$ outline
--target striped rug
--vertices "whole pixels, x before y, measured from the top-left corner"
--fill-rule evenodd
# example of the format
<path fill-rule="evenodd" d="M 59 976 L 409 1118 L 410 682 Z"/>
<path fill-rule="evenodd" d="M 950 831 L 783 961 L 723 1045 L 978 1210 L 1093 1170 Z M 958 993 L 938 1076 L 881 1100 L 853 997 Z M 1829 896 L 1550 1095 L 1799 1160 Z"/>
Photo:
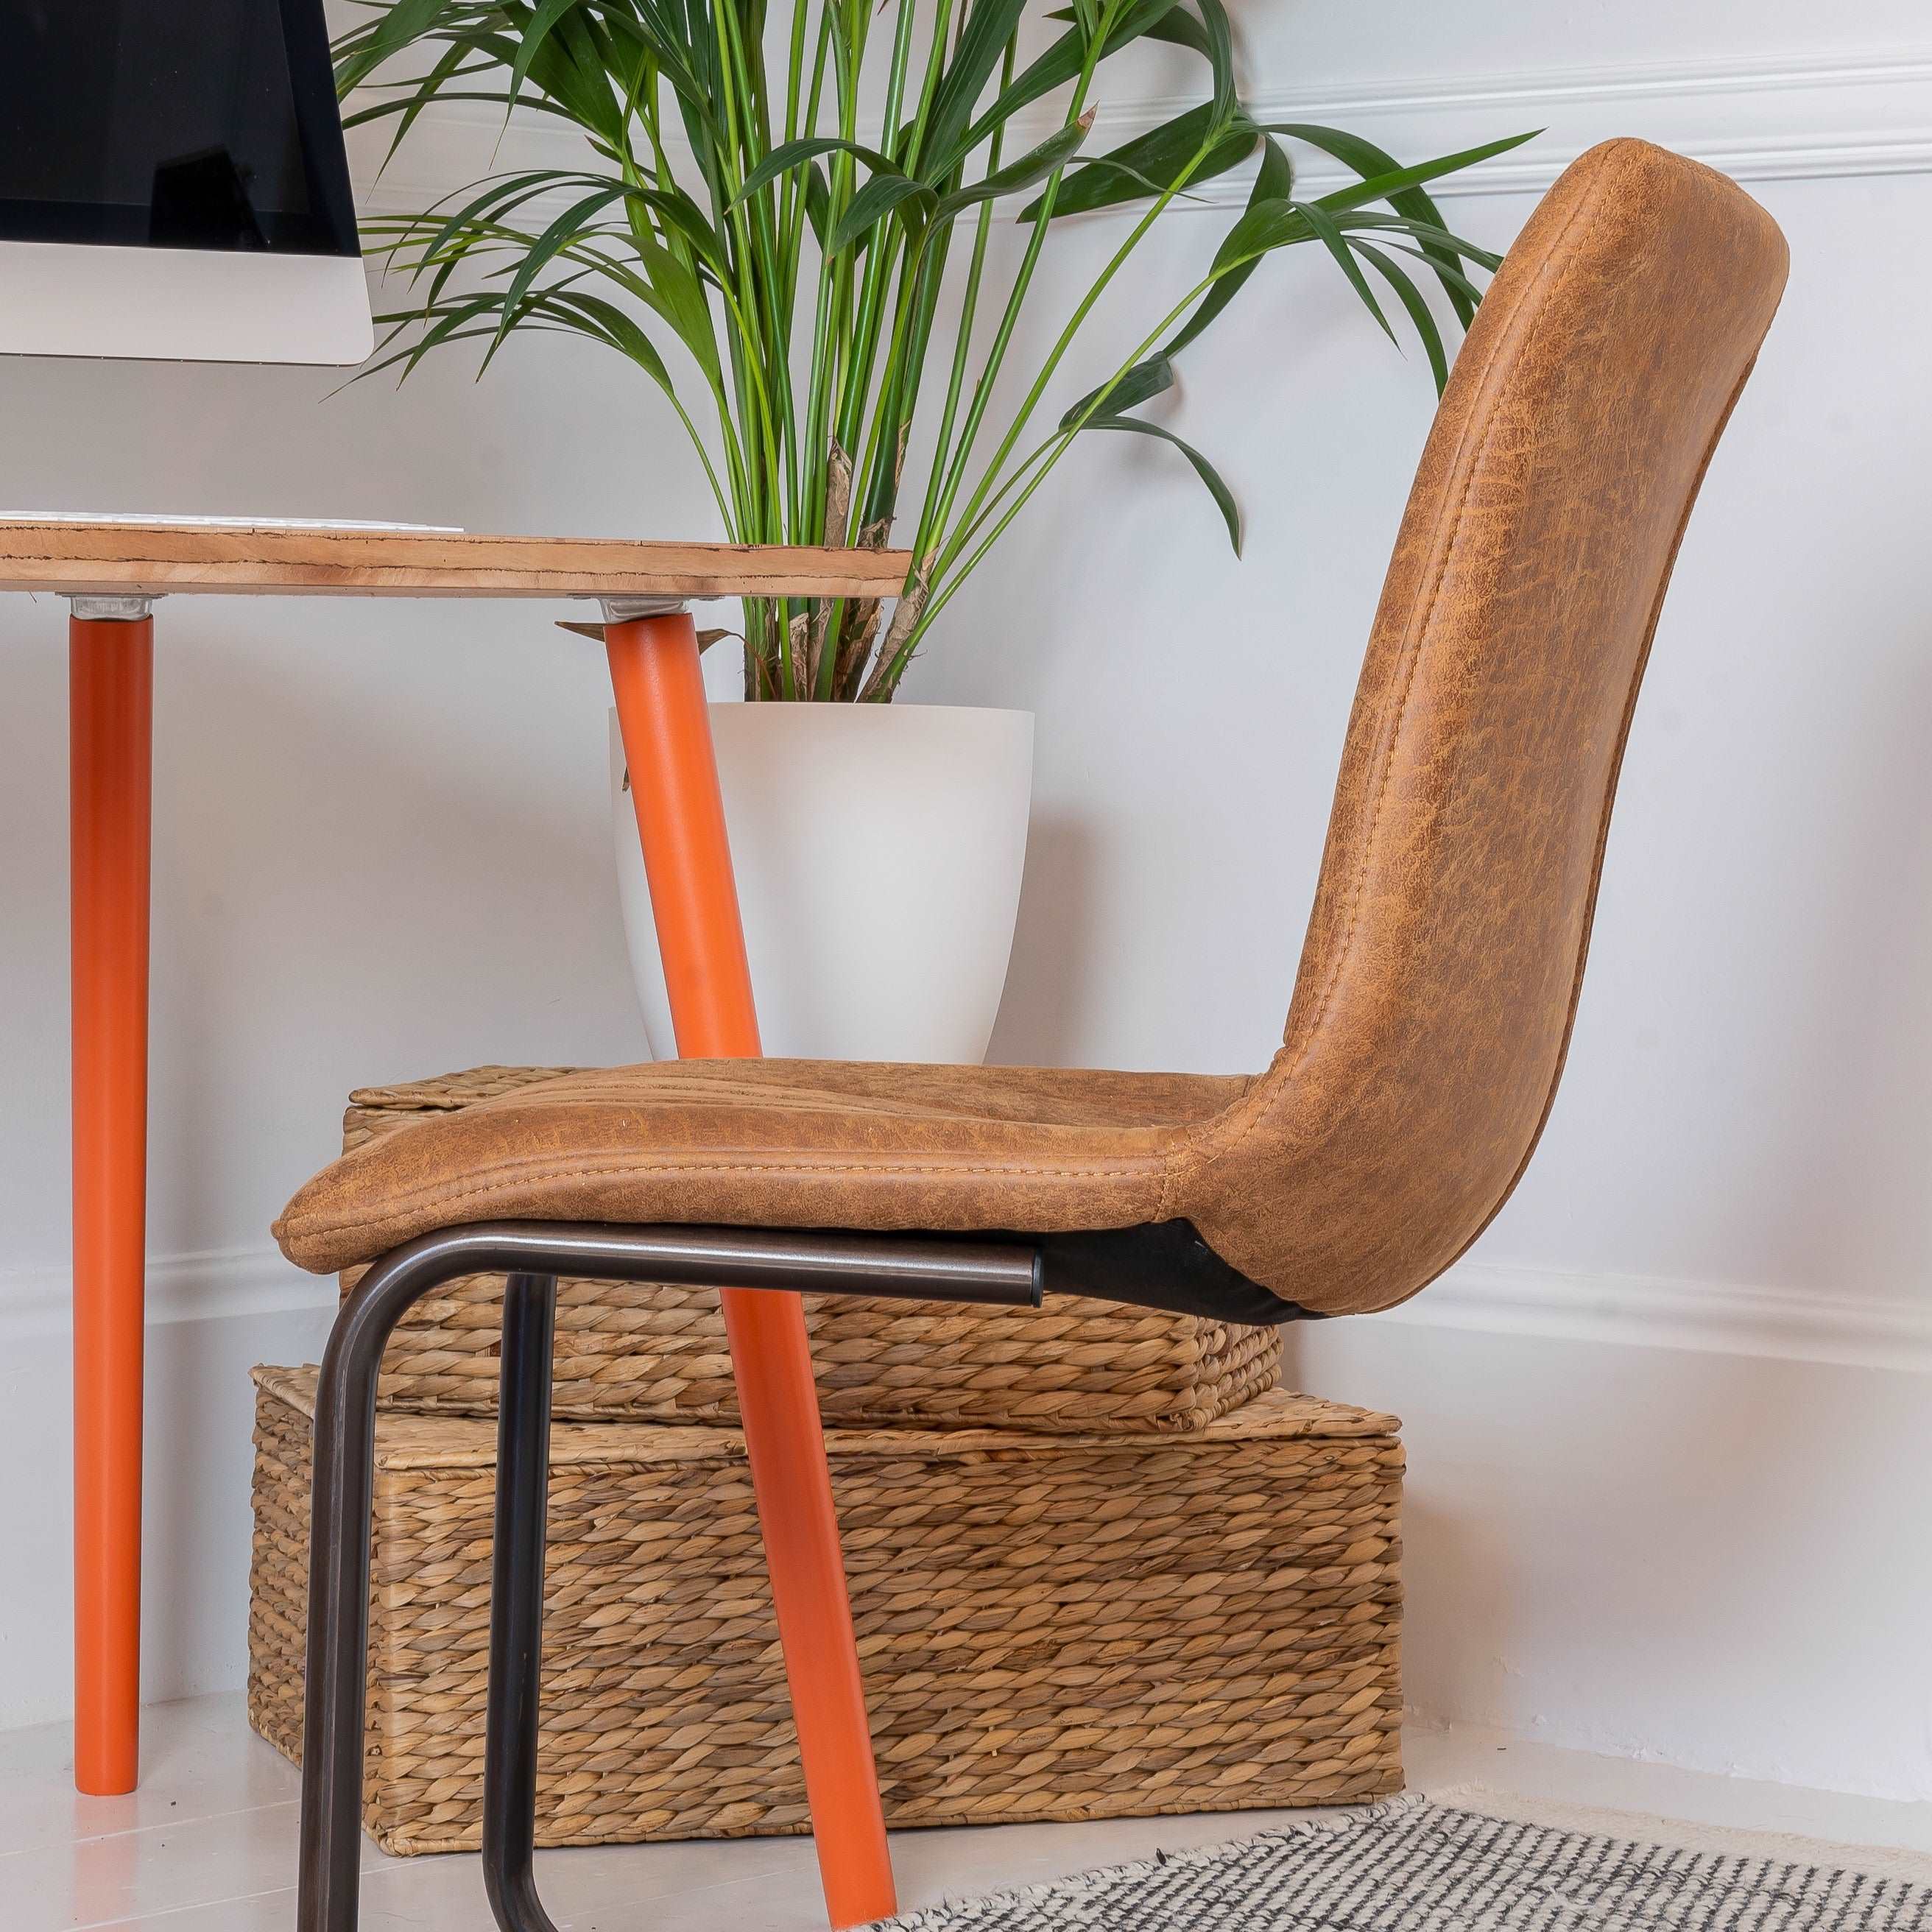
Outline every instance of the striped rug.
<path fill-rule="evenodd" d="M 1490 1793 L 1410 1794 L 1364 1810 L 1320 1816 L 1244 1840 L 1094 1872 L 992 1898 L 933 1907 L 889 1922 L 892 1932 L 1932 1932 L 1932 1888 L 1923 1858 L 1748 1838 L 1602 1814 L 1522 1816 L 1518 1800 L 1484 1808 Z M 1579 1825 L 1656 1826 L 1674 1842 L 1644 1842 Z"/>

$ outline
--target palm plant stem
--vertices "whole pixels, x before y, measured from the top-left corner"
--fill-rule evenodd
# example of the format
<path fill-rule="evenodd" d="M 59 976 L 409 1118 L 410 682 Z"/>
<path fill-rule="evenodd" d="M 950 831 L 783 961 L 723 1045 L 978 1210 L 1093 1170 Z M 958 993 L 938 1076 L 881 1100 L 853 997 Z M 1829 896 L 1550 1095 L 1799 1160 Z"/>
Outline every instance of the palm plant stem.
<path fill-rule="evenodd" d="M 937 435 L 932 464 L 932 474 L 942 475 L 948 468 L 952 433 L 973 341 L 980 293 L 991 236 L 994 205 L 989 201 L 981 204 L 962 304 L 945 399 Z M 922 507 L 913 548 L 915 560 L 923 559 L 928 553 L 932 532 L 933 501 L 930 492 Z M 1017 51 L 1017 38 L 1009 38 L 1003 52 L 1000 86 L 1002 94 L 1011 86 Z M 989 142 L 988 172 L 997 172 L 1001 163 L 1004 124 L 994 129 Z"/>
<path fill-rule="evenodd" d="M 1213 144 L 1211 140 L 1199 146 L 1172 184 L 1145 212 L 1076 304 L 963 512 L 954 536 L 940 550 L 938 571 L 946 571 L 957 558 L 982 506 L 1076 336 L 1112 280 L 1157 220 L 1200 166 Z M 1211 282 L 1212 278 L 1183 302 L 1181 310 Z M 1165 322 L 1145 346 L 1150 348 L 1169 324 Z M 1140 358 L 1138 353 L 1116 375 L 1116 378 Z"/>
<path fill-rule="evenodd" d="M 998 376 L 1012 340 L 1046 240 L 1062 172 L 1058 170 L 1048 179 L 1023 259 L 1017 271 L 1000 322 L 975 386 L 958 448 L 941 483 L 936 476 L 937 506 L 930 518 L 921 518 L 935 531 L 945 525 L 966 470 L 974 444 L 990 403 Z M 1105 25 L 1100 32 L 1091 34 L 1074 89 L 1068 119 L 1076 120 L 1082 111 L 1105 37 Z M 1106 17 L 1110 21 L 1120 0 L 1109 0 Z"/>
<path fill-rule="evenodd" d="M 1107 391 L 1142 361 L 1218 280 L 1240 265 L 1234 263 L 1212 271 L 1175 304 L 1091 397 L 1074 420 L 1043 440 L 1016 470 L 1000 496 L 1017 488 L 1018 493 L 952 580 L 927 602 L 916 623 L 900 648 L 898 675 L 902 674 L 927 628 L 1039 487 L 1077 435 L 1104 404 Z M 998 499 L 983 511 L 977 530 L 996 507 Z"/>

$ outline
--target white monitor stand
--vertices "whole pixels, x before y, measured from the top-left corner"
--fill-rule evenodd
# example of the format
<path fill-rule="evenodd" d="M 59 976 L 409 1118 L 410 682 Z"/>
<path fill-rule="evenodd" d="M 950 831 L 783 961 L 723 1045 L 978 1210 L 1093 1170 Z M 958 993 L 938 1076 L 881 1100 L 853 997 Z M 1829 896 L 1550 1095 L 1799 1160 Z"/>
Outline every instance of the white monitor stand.
<path fill-rule="evenodd" d="M 374 346 L 370 302 L 360 256 L 254 254 L 0 241 L 0 354 L 346 366 L 364 361 Z"/>

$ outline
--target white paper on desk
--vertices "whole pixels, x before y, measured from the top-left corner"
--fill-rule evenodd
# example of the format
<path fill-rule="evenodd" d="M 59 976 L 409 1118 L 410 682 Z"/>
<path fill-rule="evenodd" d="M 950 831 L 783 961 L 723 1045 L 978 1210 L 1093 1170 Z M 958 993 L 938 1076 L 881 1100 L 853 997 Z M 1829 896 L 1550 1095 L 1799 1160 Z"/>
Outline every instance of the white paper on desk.
<path fill-rule="evenodd" d="M 383 520 L 50 511 L 0 511 L 0 523 L 134 525 L 189 527 L 409 532 L 426 534 L 464 534 L 462 527 Z"/>

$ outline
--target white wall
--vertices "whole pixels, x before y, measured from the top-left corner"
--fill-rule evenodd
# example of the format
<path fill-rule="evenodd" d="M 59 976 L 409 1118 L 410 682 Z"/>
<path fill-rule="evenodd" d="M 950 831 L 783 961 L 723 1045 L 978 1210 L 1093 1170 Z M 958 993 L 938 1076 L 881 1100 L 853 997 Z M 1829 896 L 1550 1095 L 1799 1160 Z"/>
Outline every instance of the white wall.
<path fill-rule="evenodd" d="M 1401 0 L 1373 16 L 1339 5 L 1247 9 L 1250 82 L 1269 105 L 1324 112 L 1408 154 L 1535 125 L 1550 134 L 1451 218 L 1501 243 L 1557 158 L 1612 130 L 1652 134 L 1743 173 L 1792 238 L 1792 292 L 1692 526 L 1632 743 L 1570 1076 L 1536 1166 L 1472 1260 L 1402 1316 L 1311 1328 L 1296 1343 L 1304 1385 L 1403 1413 L 1412 1448 L 1410 1694 L 1419 1706 L 1570 1742 L 1894 1796 L 1932 1796 L 1932 1685 L 1916 1614 L 1932 1576 L 1924 1372 L 1932 1362 L 1928 888 L 1923 455 L 1932 425 L 1917 240 L 1932 209 L 1932 33 L 1906 2 L 1443 8 Z M 322 1294 L 271 1259 L 261 1231 L 291 1186 L 326 1155 L 347 1087 L 489 1059 L 614 1060 L 641 1052 L 606 868 L 601 671 L 593 652 L 513 608 L 181 602 L 163 608 L 157 806 L 154 1468 L 149 1689 L 160 1696 L 239 1679 L 248 1360 L 314 1353 Z M 1030 706 L 1040 715 L 1036 833 L 998 1058 L 1224 1070 L 1257 1066 L 1280 1033 L 1360 644 L 1431 400 L 1419 357 L 1400 363 L 1316 262 L 1275 264 L 1188 367 L 1176 422 L 1220 461 L 1249 511 L 1246 561 L 1229 559 L 1210 507 L 1165 452 L 1107 441 L 1078 456 L 950 617 L 909 695 Z M 544 339 L 474 387 L 454 364 L 329 398 L 315 375 L 0 363 L 0 501 L 408 517 L 491 529 L 704 532 L 692 467 L 648 392 L 590 354 Z M 0 1616 L 0 1722 L 64 1708 L 64 893 L 62 610 L 0 608 L 9 702 L 0 711 L 0 998 L 10 1104 L 0 1122 L 0 1466 L 47 1475 L 0 1489 L 0 1547 L 28 1546 Z M 1213 244 L 1226 214 L 1184 215 L 1135 273 L 1120 332 Z M 1104 220 L 1070 235 L 1069 266 L 1112 244 Z M 1140 77 L 1150 99 L 1178 84 L 1154 63 Z"/>

